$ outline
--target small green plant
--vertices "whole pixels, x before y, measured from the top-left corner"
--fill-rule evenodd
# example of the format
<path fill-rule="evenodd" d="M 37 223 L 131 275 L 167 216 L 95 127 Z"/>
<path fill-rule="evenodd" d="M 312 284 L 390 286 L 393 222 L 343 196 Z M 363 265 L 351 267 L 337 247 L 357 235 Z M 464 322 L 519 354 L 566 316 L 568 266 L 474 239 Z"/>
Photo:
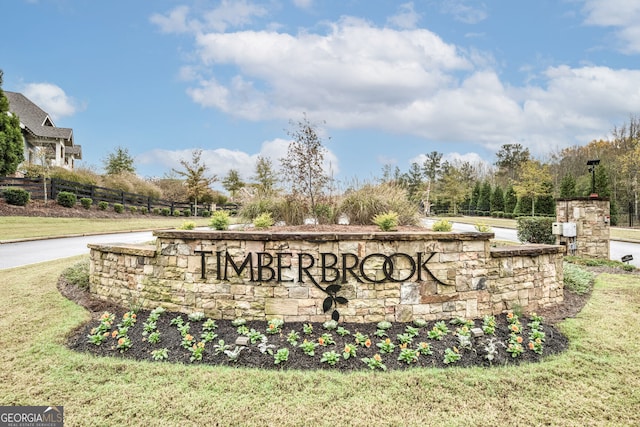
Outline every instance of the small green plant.
<path fill-rule="evenodd" d="M 397 341 L 401 344 L 408 344 L 412 342 L 413 340 L 413 336 L 409 334 L 405 333 L 406 334 L 398 334 L 397 337 Z"/>
<path fill-rule="evenodd" d="M 203 331 L 212 331 L 218 328 L 218 326 L 215 321 L 214 319 L 207 319 L 207 320 L 203 322 L 202 327 Z"/>
<path fill-rule="evenodd" d="M 267 333 L 270 334 L 276 334 L 280 333 L 284 324 L 284 320 L 277 318 L 273 318 L 268 321 L 267 329 Z"/>
<path fill-rule="evenodd" d="M 408 335 L 412 338 L 413 338 L 419 335 L 419 330 L 418 328 L 407 325 L 405 328 L 405 333 Z"/>
<path fill-rule="evenodd" d="M 492 227 L 484 223 L 477 222 L 474 226 L 477 231 L 485 233 L 492 232 Z"/>
<path fill-rule="evenodd" d="M 279 364 L 288 361 L 289 355 L 289 349 L 287 348 L 280 348 L 282 349 L 278 349 L 274 356 L 274 364 Z"/>
<path fill-rule="evenodd" d="M 313 325 L 309 323 L 303 325 L 303 333 L 306 335 L 311 335 L 313 332 Z"/>
<path fill-rule="evenodd" d="M 307 356 L 314 356 L 315 352 L 315 350 L 319 344 L 314 341 L 310 341 L 304 340 L 299 346 Z"/>
<path fill-rule="evenodd" d="M 391 322 L 387 321 L 382 321 L 377 324 L 377 329 L 381 330 L 385 330 L 385 331 L 391 328 L 392 326 Z"/>
<path fill-rule="evenodd" d="M 125 313 L 124 312 L 123 318 L 121 322 L 118 326 L 128 328 L 132 326 L 136 323 L 137 319 L 137 317 L 136 313 L 129 311 Z"/>
<path fill-rule="evenodd" d="M 357 331 L 354 335 L 355 342 L 359 345 L 365 347 L 370 347 L 371 343 L 371 342 L 368 336 Z"/>
<path fill-rule="evenodd" d="M 454 348 L 447 348 L 445 349 L 445 353 L 443 361 L 443 363 L 448 364 L 450 364 L 455 363 L 461 359 L 461 355 L 457 347 L 452 347 Z"/>
<path fill-rule="evenodd" d="M 322 346 L 333 345 L 335 344 L 335 341 L 330 333 L 323 333 L 318 339 L 318 344 Z"/>
<path fill-rule="evenodd" d="M 228 211 L 218 210 L 213 213 L 210 220 L 209 227 L 218 230 L 228 230 L 230 223 L 230 217 Z"/>
<path fill-rule="evenodd" d="M 361 360 L 372 370 L 379 369 L 384 371 L 387 369 L 385 364 L 382 362 L 382 358 L 379 354 L 375 354 L 373 357 L 369 358 L 362 358 Z"/>
<path fill-rule="evenodd" d="M 224 352 L 230 349 L 230 345 L 225 344 L 225 341 L 222 339 L 218 341 L 218 343 L 213 345 L 214 352 L 216 355 Z"/>
<path fill-rule="evenodd" d="M 151 332 L 148 337 L 148 342 L 152 344 L 156 344 L 160 342 L 161 338 L 161 336 L 160 332 L 156 331 L 152 332 Z"/>
<path fill-rule="evenodd" d="M 270 212 L 264 212 L 254 219 L 253 222 L 254 227 L 258 229 L 263 229 L 271 227 L 274 223 L 274 221 L 272 217 Z"/>
<path fill-rule="evenodd" d="M 347 336 L 345 335 L 350 335 L 350 331 L 343 327 L 344 326 L 340 326 L 336 329 L 336 333 L 342 337 Z"/>
<path fill-rule="evenodd" d="M 98 204 L 98 209 L 102 211 L 104 211 L 108 209 L 109 205 L 109 203 L 105 201 L 100 201 Z"/>
<path fill-rule="evenodd" d="M 436 221 L 432 224 L 432 230 L 438 232 L 449 232 L 451 231 L 453 227 L 453 223 L 452 222 L 445 219 L 440 220 Z"/>
<path fill-rule="evenodd" d="M 388 212 L 379 214 L 373 217 L 373 222 L 383 231 L 396 231 L 399 223 L 399 217 L 398 213 L 393 211 Z"/>
<path fill-rule="evenodd" d="M 205 343 L 211 342 L 212 341 L 219 336 L 214 332 L 212 331 L 203 331 L 201 335 L 201 341 Z"/>
<path fill-rule="evenodd" d="M 404 362 L 407 364 L 416 363 L 418 360 L 419 350 L 417 349 L 403 348 L 400 352 L 398 359 L 398 361 Z"/>
<path fill-rule="evenodd" d="M 135 206 L 129 206 L 128 209 L 131 214 L 136 214 L 138 210 L 139 209 Z"/>
<path fill-rule="evenodd" d="M 194 343 L 195 339 L 192 335 L 187 333 L 188 334 L 183 335 L 182 341 L 181 342 L 181 346 L 186 349 L 188 349 L 192 347 Z"/>
<path fill-rule="evenodd" d="M 418 328 L 424 328 L 426 327 L 428 323 L 426 320 L 418 318 L 413 320 L 413 324 Z"/>
<path fill-rule="evenodd" d="M 183 212 L 178 209 L 174 209 L 173 213 L 171 214 L 175 217 L 181 217 Z"/>
<path fill-rule="evenodd" d="M 496 326 L 496 321 L 495 316 L 489 315 L 485 315 L 483 318 L 483 323 L 482 328 L 483 332 L 487 335 L 493 335 L 495 334 Z"/>
<path fill-rule="evenodd" d="M 132 344 L 131 340 L 128 336 L 124 336 L 120 338 L 119 338 L 117 342 L 116 349 L 117 349 L 122 353 L 130 348 L 131 348 Z"/>
<path fill-rule="evenodd" d="M 18 206 L 25 206 L 29 203 L 30 199 L 30 193 L 24 189 L 20 188 L 9 187 L 2 191 L 3 196 L 8 204 Z"/>
<path fill-rule="evenodd" d="M 77 197 L 75 193 L 64 191 L 62 191 L 57 194 L 56 200 L 59 205 L 69 208 L 71 208 L 75 206 L 77 202 Z"/>
<path fill-rule="evenodd" d="M 171 214 L 171 209 L 167 207 L 163 208 L 162 208 L 160 212 L 162 216 L 170 216 Z"/>
<path fill-rule="evenodd" d="M 168 359 L 169 351 L 167 348 L 161 348 L 163 349 L 159 349 L 153 350 L 151 352 L 151 356 L 153 360 L 158 361 L 164 361 Z"/>
<path fill-rule="evenodd" d="M 189 333 L 190 329 L 190 323 L 187 322 L 177 327 L 178 330 L 183 337 L 187 335 Z"/>
<path fill-rule="evenodd" d="M 450 321 L 450 324 L 460 326 L 465 326 L 469 329 L 473 327 L 474 327 L 474 322 L 471 320 L 467 320 L 461 317 L 456 317 Z"/>
<path fill-rule="evenodd" d="M 186 208 L 182 210 L 182 216 L 188 217 L 192 216 L 192 212 L 190 208 Z"/>
<path fill-rule="evenodd" d="M 232 321 L 232 326 L 237 327 L 244 325 L 246 325 L 246 319 L 242 318 L 237 318 Z"/>
<path fill-rule="evenodd" d="M 208 210 L 202 210 L 201 212 L 201 216 L 204 218 L 208 218 L 211 217 L 211 212 Z"/>
<path fill-rule="evenodd" d="M 248 327 L 244 324 L 237 327 L 237 332 L 239 335 L 243 335 L 247 336 L 248 335 L 250 331 Z"/>
<path fill-rule="evenodd" d="M 89 198 L 84 197 L 86 198 L 81 198 L 80 201 L 81 204 L 84 209 L 89 210 L 91 207 L 93 203 L 93 199 Z"/>
<path fill-rule="evenodd" d="M 563 277 L 564 287 L 578 295 L 583 295 L 589 292 L 593 286 L 594 274 L 574 264 L 565 262 L 563 265 L 563 271 L 564 275 Z"/>
<path fill-rule="evenodd" d="M 124 212 L 124 205 L 123 205 L 119 203 L 114 203 L 113 208 L 116 213 L 120 213 L 119 214 Z"/>
<path fill-rule="evenodd" d="M 449 330 L 444 321 L 440 321 L 436 323 L 435 324 L 432 329 L 428 332 L 428 337 L 432 339 L 438 340 L 442 340 L 449 332 Z"/>
<path fill-rule="evenodd" d="M 330 365 L 331 366 L 335 366 L 338 362 L 340 359 L 340 355 L 336 352 L 332 350 L 328 352 L 324 352 L 320 360 L 322 363 L 326 363 Z"/>
<path fill-rule="evenodd" d="M 395 348 L 395 344 L 391 342 L 392 341 L 388 338 L 384 339 L 386 340 L 380 342 L 376 344 L 378 348 L 379 348 L 381 353 L 391 353 L 393 352 Z"/>
<path fill-rule="evenodd" d="M 253 328 L 249 330 L 247 334 L 245 334 L 249 339 L 251 343 L 252 344 L 256 344 L 256 343 L 264 341 L 265 335 L 258 331 Z"/>
<path fill-rule="evenodd" d="M 425 342 L 420 342 L 417 349 L 420 354 L 425 355 L 429 355 L 433 354 L 433 352 L 429 343 Z"/>
<path fill-rule="evenodd" d="M 188 320 L 195 322 L 201 321 L 205 319 L 206 317 L 204 312 L 193 312 L 188 314 Z"/>
<path fill-rule="evenodd" d="M 148 208 L 146 207 L 140 207 L 139 210 L 142 215 L 147 215 L 148 213 Z"/>
<path fill-rule="evenodd" d="M 203 357 L 205 350 L 205 343 L 201 341 L 196 344 L 194 344 L 188 349 L 191 353 L 190 361 L 192 362 L 197 361 L 201 361 Z"/>
<path fill-rule="evenodd" d="M 323 326 L 324 329 L 329 330 L 334 330 L 337 328 L 338 324 L 338 322 L 332 319 L 331 320 L 325 321 L 322 326 Z"/>
<path fill-rule="evenodd" d="M 197 224 L 193 221 L 183 221 L 183 223 L 177 228 L 180 230 L 191 230 L 195 229 L 196 225 Z"/>
<path fill-rule="evenodd" d="M 287 342 L 293 346 L 297 346 L 300 336 L 298 332 L 292 330 L 287 336 Z"/>
<path fill-rule="evenodd" d="M 343 350 L 343 356 L 345 360 L 346 360 L 352 357 L 356 357 L 357 349 L 357 347 L 353 344 L 345 344 L 345 346 Z"/>
<path fill-rule="evenodd" d="M 524 349 L 521 343 L 515 342 L 510 342 L 507 347 L 506 351 L 511 354 L 512 357 L 515 358 L 519 356 L 523 353 Z"/>
<path fill-rule="evenodd" d="M 161 209 L 159 208 L 156 207 L 152 208 L 152 214 L 155 215 L 160 215 L 161 211 Z"/>

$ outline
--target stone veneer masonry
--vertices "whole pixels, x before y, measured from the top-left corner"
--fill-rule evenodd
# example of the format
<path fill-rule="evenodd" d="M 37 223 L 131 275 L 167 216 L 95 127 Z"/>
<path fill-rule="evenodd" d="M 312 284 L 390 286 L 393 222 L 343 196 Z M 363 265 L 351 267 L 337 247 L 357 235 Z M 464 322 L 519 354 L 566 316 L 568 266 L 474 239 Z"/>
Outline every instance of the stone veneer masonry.
<path fill-rule="evenodd" d="M 497 314 L 519 307 L 526 312 L 561 303 L 563 299 L 562 247 L 550 245 L 519 245 L 491 248 L 489 240 L 494 233 L 418 232 L 337 233 L 312 232 L 194 231 L 155 231 L 156 245 L 91 245 L 90 290 L 98 298 L 125 306 L 134 303 L 150 309 L 161 305 L 171 311 L 188 313 L 200 311 L 215 319 L 245 318 L 263 320 L 278 317 L 285 321 L 322 322 L 329 320 L 332 310 L 325 312 L 322 305 L 328 294 L 322 290 L 332 283 L 322 282 L 321 253 L 336 254 L 339 262 L 343 253 L 351 263 L 374 253 L 362 265 L 362 270 L 356 269 L 334 283 L 341 286 L 336 295 L 347 300 L 347 304 L 337 304 L 341 322 L 377 322 L 382 320 L 407 322 L 417 318 L 432 320 L 457 317 L 476 318 L 489 314 Z M 269 280 L 269 270 L 263 271 L 262 281 L 258 281 L 257 264 L 265 262 L 265 254 L 284 253 L 280 281 Z M 227 253 L 235 261 L 237 270 L 228 264 L 227 280 L 223 280 L 223 264 Z M 301 268 L 298 261 L 308 266 L 311 258 L 297 258 L 300 253 L 311 254 L 317 260 L 313 268 Z M 326 270 L 325 280 L 335 279 L 335 270 Z M 361 273 L 374 282 L 355 278 Z M 390 266 L 382 255 L 393 260 L 393 272 Z M 242 260 L 249 260 L 244 269 L 240 268 Z M 311 276 L 321 287 L 312 284 Z"/>
<path fill-rule="evenodd" d="M 583 257 L 604 259 L 608 260 L 610 256 L 610 203 L 608 199 L 594 198 L 578 198 L 574 199 L 556 199 L 556 220 L 559 222 L 571 222 L 576 223 L 576 235 L 575 240 L 576 246 L 575 255 Z M 568 245 L 572 239 L 566 238 L 561 236 L 557 236 L 556 241 L 560 244 Z"/>

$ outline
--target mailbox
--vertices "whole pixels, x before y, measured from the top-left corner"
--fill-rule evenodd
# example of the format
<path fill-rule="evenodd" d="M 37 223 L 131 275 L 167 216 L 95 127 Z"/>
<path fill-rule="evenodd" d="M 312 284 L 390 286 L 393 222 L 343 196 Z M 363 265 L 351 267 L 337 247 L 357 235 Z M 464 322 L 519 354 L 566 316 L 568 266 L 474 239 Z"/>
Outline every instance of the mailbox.
<path fill-rule="evenodd" d="M 577 236 L 577 232 L 576 223 L 574 222 L 565 222 L 567 223 L 562 223 L 562 236 L 565 237 L 575 237 Z"/>
<path fill-rule="evenodd" d="M 563 223 L 559 222 L 553 222 L 552 225 L 552 234 L 555 235 L 562 235 L 563 227 Z"/>

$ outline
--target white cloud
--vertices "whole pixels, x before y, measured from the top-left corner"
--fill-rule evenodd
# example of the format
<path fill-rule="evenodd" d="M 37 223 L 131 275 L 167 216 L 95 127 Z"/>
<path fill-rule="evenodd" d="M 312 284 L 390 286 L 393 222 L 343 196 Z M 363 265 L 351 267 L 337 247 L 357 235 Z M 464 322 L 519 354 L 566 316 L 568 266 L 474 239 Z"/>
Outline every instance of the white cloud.
<path fill-rule="evenodd" d="M 53 120 L 64 117 L 72 116 L 82 108 L 75 100 L 67 95 L 59 86 L 48 83 L 31 83 L 26 85 L 22 90 L 23 95 L 33 102 L 50 115 Z"/>
<path fill-rule="evenodd" d="M 479 3 L 475 0 L 471 2 L 463 0 L 444 0 L 441 5 L 442 12 L 453 16 L 458 21 L 469 24 L 475 24 L 487 18 L 488 14 L 486 11 L 486 5 L 481 2 Z M 473 5 L 468 4 L 473 2 Z"/>
<path fill-rule="evenodd" d="M 313 5 L 313 0 L 293 0 L 293 4 L 297 7 L 301 9 L 310 9 Z"/>
<path fill-rule="evenodd" d="M 420 18 L 420 14 L 415 11 L 413 2 L 411 2 L 400 5 L 399 10 L 397 14 L 388 18 L 387 22 L 393 26 L 404 29 L 411 29 L 416 28 L 418 22 Z"/>
<path fill-rule="evenodd" d="M 246 0 L 222 0 L 218 6 L 212 9 L 203 11 L 199 10 L 193 11 L 188 6 L 177 6 L 167 14 L 154 14 L 150 17 L 150 21 L 158 26 L 162 32 L 169 33 L 199 33 L 205 31 L 210 31 L 223 32 L 230 28 L 240 28 L 251 23 L 255 17 L 261 17 L 267 14 L 267 9 Z M 197 15 L 199 17 L 189 19 L 188 14 Z"/>
<path fill-rule="evenodd" d="M 227 175 L 230 169 L 236 169 L 243 180 L 250 180 L 255 173 L 255 166 L 258 156 L 270 159 L 276 172 L 280 167 L 280 159 L 286 156 L 289 140 L 277 138 L 263 143 L 259 152 L 252 154 L 237 150 L 230 150 L 225 148 L 211 149 L 202 149 L 201 160 L 207 167 L 210 175 L 216 175 L 219 181 Z M 136 155 L 136 163 L 140 165 L 149 165 L 160 166 L 167 170 L 175 169 L 182 170 L 183 168 L 180 164 L 181 159 L 190 162 L 192 155 L 193 149 L 172 150 L 160 149 L 156 149 Z M 339 164 L 337 156 L 329 150 L 325 156 L 324 169 L 328 174 L 332 169 L 334 174 L 339 173 Z"/>
<path fill-rule="evenodd" d="M 185 68 L 181 74 L 190 84 L 187 94 L 197 103 L 236 117 L 251 120 L 287 120 L 306 112 L 311 116 L 324 120 L 332 128 L 352 129 L 365 128 L 418 136 L 431 141 L 473 143 L 495 150 L 505 143 L 520 142 L 535 155 L 560 147 L 583 143 L 600 137 L 640 105 L 640 71 L 591 66 L 576 68 L 565 66 L 550 67 L 541 74 L 535 75 L 522 87 L 503 83 L 491 54 L 458 47 L 444 41 L 436 34 L 424 28 L 404 29 L 384 28 L 354 17 L 342 17 L 339 21 L 325 24 L 321 31 L 307 30 L 292 34 L 270 30 L 251 30 L 228 32 L 205 32 L 194 35 L 197 62 Z M 606 18 L 604 13 L 592 11 L 593 22 L 618 22 L 622 18 L 616 15 Z M 447 2 L 450 12 L 466 10 L 464 2 Z M 480 4 L 477 18 L 483 17 L 484 4 Z M 586 0 L 592 5 L 603 4 L 595 0 Z M 402 6 L 409 10 L 411 3 Z"/>
<path fill-rule="evenodd" d="M 615 33 L 621 43 L 621 51 L 631 54 L 636 54 L 640 53 L 640 2 L 632 0 L 584 0 L 584 12 L 586 15 L 585 24 L 590 25 L 616 28 Z"/>

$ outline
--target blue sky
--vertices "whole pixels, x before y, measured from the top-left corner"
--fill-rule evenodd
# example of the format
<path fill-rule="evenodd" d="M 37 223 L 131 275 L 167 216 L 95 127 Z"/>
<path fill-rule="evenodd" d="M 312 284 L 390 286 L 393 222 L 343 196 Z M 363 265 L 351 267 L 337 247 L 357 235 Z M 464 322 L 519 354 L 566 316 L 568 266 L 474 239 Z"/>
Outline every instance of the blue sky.
<path fill-rule="evenodd" d="M 141 176 L 163 176 L 199 147 L 211 172 L 222 178 L 232 167 L 248 180 L 258 155 L 271 157 L 275 163 L 286 153 L 287 130 L 305 114 L 319 126 L 334 177 L 344 183 L 374 179 L 386 163 L 404 170 L 431 150 L 445 153 L 446 158 L 493 164 L 496 150 L 504 143 L 521 143 L 540 159 L 561 148 L 611 136 L 611 130 L 640 112 L 640 3 L 636 0 L 539 0 L 534 2 L 487 0 L 417 0 L 407 3 L 381 0 L 198 0 L 189 2 L 176 0 L 90 2 L 82 0 L 13 0 L 3 2 L 0 32 L 0 67 L 4 72 L 3 90 L 21 92 L 49 112 L 57 126 L 73 128 L 75 142 L 83 146 L 83 166 L 101 170 L 102 160 L 118 146 L 127 147 L 136 160 L 136 169 Z"/>

